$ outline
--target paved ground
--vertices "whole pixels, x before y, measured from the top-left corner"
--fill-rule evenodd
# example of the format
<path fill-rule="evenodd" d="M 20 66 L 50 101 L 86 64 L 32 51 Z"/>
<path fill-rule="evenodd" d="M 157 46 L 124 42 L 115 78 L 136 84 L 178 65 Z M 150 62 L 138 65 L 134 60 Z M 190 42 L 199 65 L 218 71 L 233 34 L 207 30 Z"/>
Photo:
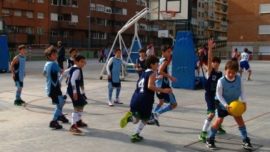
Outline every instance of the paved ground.
<path fill-rule="evenodd" d="M 83 130 L 86 134 L 83 136 L 73 136 L 68 131 L 70 125 L 64 125 L 64 129 L 60 131 L 52 130 L 48 128 L 48 124 L 52 116 L 53 107 L 49 98 L 46 97 L 44 88 L 45 80 L 41 73 L 44 62 L 27 62 L 27 75 L 25 81 L 25 86 L 22 97 L 29 104 L 25 107 L 17 107 L 13 105 L 15 90 L 14 84 L 10 77 L 10 74 L 0 74 L 0 138 L 0 152 L 43 152 L 47 151 L 94 152 L 102 152 L 106 151 L 115 152 L 124 152 L 153 151 L 157 152 L 200 151 L 207 151 L 204 144 L 198 142 L 198 137 L 206 112 L 203 94 L 203 90 L 194 91 L 179 89 L 173 89 L 179 104 L 178 108 L 172 112 L 164 114 L 160 119 L 161 127 L 148 126 L 144 129 L 142 134 L 146 139 L 142 142 L 134 144 L 130 142 L 129 135 L 133 133 L 134 125 L 129 124 L 125 129 L 119 129 L 119 119 L 128 109 L 129 101 L 134 89 L 137 75 L 131 73 L 123 83 L 121 95 L 121 99 L 125 104 L 113 107 L 106 106 L 107 96 L 107 84 L 106 80 L 99 80 L 99 75 L 102 65 L 98 64 L 96 60 L 90 60 L 85 70 L 86 83 L 86 92 L 89 99 L 83 115 L 83 119 L 89 124 L 89 128 Z M 248 109 L 244 116 L 248 130 L 256 151 L 270 151 L 270 113 L 269 109 L 270 105 L 269 99 L 270 81 L 270 62 L 262 62 L 254 61 L 250 63 L 254 72 L 253 81 L 245 81 L 245 87 L 248 98 Z M 218 151 L 222 152 L 227 151 L 241 151 L 239 132 L 232 118 L 228 117 L 223 124 L 228 134 L 218 136 L 217 141 Z M 69 119 L 72 111 L 72 106 L 69 102 L 64 108 L 64 112 L 68 114 Z"/>

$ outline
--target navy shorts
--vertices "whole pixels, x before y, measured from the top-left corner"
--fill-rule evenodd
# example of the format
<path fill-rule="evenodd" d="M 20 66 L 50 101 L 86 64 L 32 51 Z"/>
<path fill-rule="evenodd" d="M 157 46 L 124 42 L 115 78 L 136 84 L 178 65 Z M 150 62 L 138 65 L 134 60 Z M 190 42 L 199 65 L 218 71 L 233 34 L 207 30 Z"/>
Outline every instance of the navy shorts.
<path fill-rule="evenodd" d="M 242 69 L 249 70 L 250 68 L 249 62 L 247 61 L 240 61 L 240 68 Z"/>
<path fill-rule="evenodd" d="M 217 109 L 217 113 L 218 117 L 224 118 L 225 117 L 229 115 L 228 111 L 226 110 L 222 107 L 220 106 L 222 105 L 218 105 Z"/>
<path fill-rule="evenodd" d="M 214 95 L 210 95 L 206 93 L 205 94 L 205 100 L 207 104 L 207 112 L 209 112 L 214 113 L 216 109 L 216 108 L 218 105 L 219 101 L 217 100 L 215 100 L 215 96 Z"/>

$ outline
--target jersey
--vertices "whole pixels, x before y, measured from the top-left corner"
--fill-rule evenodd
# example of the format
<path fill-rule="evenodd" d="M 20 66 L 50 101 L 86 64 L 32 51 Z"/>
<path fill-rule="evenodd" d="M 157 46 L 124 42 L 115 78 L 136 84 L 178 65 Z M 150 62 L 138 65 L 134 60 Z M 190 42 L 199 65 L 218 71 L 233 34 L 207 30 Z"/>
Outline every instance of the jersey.
<path fill-rule="evenodd" d="M 142 73 L 142 75 L 137 82 L 136 88 L 131 100 L 130 106 L 133 113 L 138 113 L 142 119 L 148 119 L 150 118 L 153 105 L 154 101 L 154 96 L 155 92 L 149 89 L 148 86 L 149 78 L 153 72 L 152 70 L 148 69 L 146 71 Z"/>
<path fill-rule="evenodd" d="M 161 79 L 156 80 L 156 86 L 162 88 L 170 88 L 170 80 L 166 77 L 164 77 Z M 167 75 L 169 73 L 170 69 L 171 62 L 168 60 L 163 57 L 161 58 L 160 59 L 159 65 L 161 65 L 166 61 L 170 62 L 165 68 L 164 71 Z"/>
<path fill-rule="evenodd" d="M 83 73 L 81 68 L 74 66 L 70 68 L 69 75 L 70 77 L 68 81 L 68 86 L 67 91 L 72 100 L 74 108 L 75 107 L 82 107 L 88 103 L 85 100 L 85 98 L 83 98 L 81 90 L 81 86 L 83 85 Z M 78 97 L 78 100 L 75 101 L 73 98 L 73 92 L 74 94 L 73 90 L 75 89 Z M 79 70 L 79 75 L 77 77 L 74 77 L 74 72 Z M 73 77 L 75 80 L 75 86 L 74 86 L 73 86 L 72 81 Z M 74 87 L 76 88 L 72 88 Z"/>
<path fill-rule="evenodd" d="M 218 81 L 221 81 L 223 88 L 222 92 L 224 93 L 222 95 L 223 97 L 227 103 L 229 105 L 232 101 L 237 100 L 238 100 L 241 95 L 241 79 L 239 75 L 236 75 L 236 77 L 234 81 L 231 81 L 227 80 L 224 76 Z"/>
<path fill-rule="evenodd" d="M 67 61 L 67 68 L 69 68 L 73 66 L 74 64 L 74 60 L 72 58 L 68 58 Z"/>
<path fill-rule="evenodd" d="M 56 62 L 52 61 L 47 61 L 44 67 L 43 72 L 43 73 L 46 77 L 46 89 L 45 87 L 48 96 L 54 99 L 61 95 L 62 95 L 59 79 L 60 73 L 61 70 L 59 66 Z"/>
<path fill-rule="evenodd" d="M 145 60 L 141 60 L 139 57 L 136 61 L 136 62 L 139 66 L 141 68 L 144 70 L 146 69 Z"/>
<path fill-rule="evenodd" d="M 112 83 L 113 87 L 119 87 L 121 86 L 120 77 L 122 65 L 122 60 L 118 58 L 114 57 L 113 57 L 109 60 L 112 60 L 110 65 L 107 66 L 109 66 L 109 70 L 111 74 L 111 79 L 108 79 L 108 81 Z"/>
<path fill-rule="evenodd" d="M 243 52 L 242 54 L 241 52 L 241 58 L 240 62 L 243 61 L 249 61 L 249 56 L 250 56 L 247 52 Z"/>
<path fill-rule="evenodd" d="M 18 61 L 15 65 L 14 63 L 14 72 L 15 76 L 14 81 L 16 81 L 23 82 L 23 81 L 25 74 L 25 67 L 26 57 L 21 55 L 19 55 L 15 57 L 19 60 Z"/>
<path fill-rule="evenodd" d="M 222 76 L 222 72 L 220 71 L 216 71 L 213 69 L 210 74 L 207 80 L 206 79 L 205 88 L 206 94 L 214 97 L 216 92 L 217 83 L 218 81 Z"/>

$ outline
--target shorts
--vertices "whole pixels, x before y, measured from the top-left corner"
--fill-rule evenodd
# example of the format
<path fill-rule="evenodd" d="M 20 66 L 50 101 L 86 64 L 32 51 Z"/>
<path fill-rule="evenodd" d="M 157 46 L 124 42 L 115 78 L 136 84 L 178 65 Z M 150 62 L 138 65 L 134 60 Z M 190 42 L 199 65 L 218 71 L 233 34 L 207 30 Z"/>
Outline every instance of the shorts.
<path fill-rule="evenodd" d="M 177 103 L 176 99 L 173 93 L 166 94 L 164 93 L 158 93 L 156 94 L 157 96 L 160 100 L 164 100 L 164 102 L 168 103 L 173 104 Z"/>
<path fill-rule="evenodd" d="M 218 117 L 223 118 L 229 115 L 228 111 L 222 107 L 221 107 L 220 103 L 217 108 L 217 113 Z"/>
<path fill-rule="evenodd" d="M 18 88 L 23 88 L 23 82 L 21 81 L 15 81 L 15 86 Z"/>
<path fill-rule="evenodd" d="M 210 113 L 214 113 L 218 105 L 219 101 L 217 100 L 215 100 L 215 96 L 207 94 L 206 92 L 205 95 L 205 99 L 207 106 L 207 112 Z"/>
<path fill-rule="evenodd" d="M 249 62 L 247 61 L 240 61 L 240 68 L 242 69 L 249 70 L 250 68 Z"/>
<path fill-rule="evenodd" d="M 117 83 L 116 83 L 109 81 L 108 84 L 109 82 L 108 87 L 109 88 L 121 88 L 121 82 Z"/>
<path fill-rule="evenodd" d="M 78 99 L 77 100 L 73 100 L 73 95 L 70 95 L 71 100 L 72 98 L 73 107 L 76 108 L 83 108 L 87 103 L 84 97 L 80 94 L 78 94 Z"/>

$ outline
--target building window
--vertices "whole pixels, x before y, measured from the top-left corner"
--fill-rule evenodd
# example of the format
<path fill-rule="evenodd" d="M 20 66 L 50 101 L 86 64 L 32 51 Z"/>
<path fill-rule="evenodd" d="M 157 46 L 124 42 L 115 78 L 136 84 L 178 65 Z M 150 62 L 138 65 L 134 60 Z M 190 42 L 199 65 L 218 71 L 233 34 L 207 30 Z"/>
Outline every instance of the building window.
<path fill-rule="evenodd" d="M 15 10 L 14 12 L 14 16 L 22 16 L 22 12 L 19 10 Z"/>
<path fill-rule="evenodd" d="M 104 5 L 98 4 L 96 6 L 96 11 L 103 12 L 104 12 L 105 8 Z"/>
<path fill-rule="evenodd" d="M 58 31 L 51 31 L 51 37 L 56 37 L 60 34 L 59 33 Z"/>
<path fill-rule="evenodd" d="M 57 0 L 52 0 L 51 3 L 53 5 L 59 5 L 59 2 L 61 1 Z"/>
<path fill-rule="evenodd" d="M 44 0 L 37 0 L 37 3 L 44 3 Z"/>
<path fill-rule="evenodd" d="M 111 14 L 112 13 L 112 9 L 109 7 L 105 7 L 105 12 Z"/>
<path fill-rule="evenodd" d="M 269 35 L 270 33 L 270 25 L 259 25 L 259 34 L 261 35 L 265 35 L 265 34 Z"/>
<path fill-rule="evenodd" d="M 31 12 L 27 11 L 26 13 L 26 17 L 29 18 L 33 18 L 33 12 Z"/>
<path fill-rule="evenodd" d="M 270 13 L 270 4 L 260 4 L 260 14 L 269 13 Z"/>
<path fill-rule="evenodd" d="M 127 15 L 127 9 L 124 9 L 123 7 L 122 12 L 123 15 Z"/>
<path fill-rule="evenodd" d="M 9 15 L 10 14 L 10 10 L 8 9 L 2 9 L 1 11 L 3 15 Z"/>
<path fill-rule="evenodd" d="M 44 33 L 44 29 L 41 27 L 37 27 L 36 31 L 37 35 L 43 35 Z"/>
<path fill-rule="evenodd" d="M 71 15 L 71 22 L 74 23 L 78 23 L 78 15 Z"/>
<path fill-rule="evenodd" d="M 90 5 L 90 9 L 91 11 L 95 11 L 96 9 L 96 5 L 92 3 Z"/>
<path fill-rule="evenodd" d="M 37 14 L 37 18 L 40 19 L 44 19 L 44 13 L 38 12 Z"/>
<path fill-rule="evenodd" d="M 51 13 L 51 21 L 58 21 L 58 14 L 54 13 Z"/>

